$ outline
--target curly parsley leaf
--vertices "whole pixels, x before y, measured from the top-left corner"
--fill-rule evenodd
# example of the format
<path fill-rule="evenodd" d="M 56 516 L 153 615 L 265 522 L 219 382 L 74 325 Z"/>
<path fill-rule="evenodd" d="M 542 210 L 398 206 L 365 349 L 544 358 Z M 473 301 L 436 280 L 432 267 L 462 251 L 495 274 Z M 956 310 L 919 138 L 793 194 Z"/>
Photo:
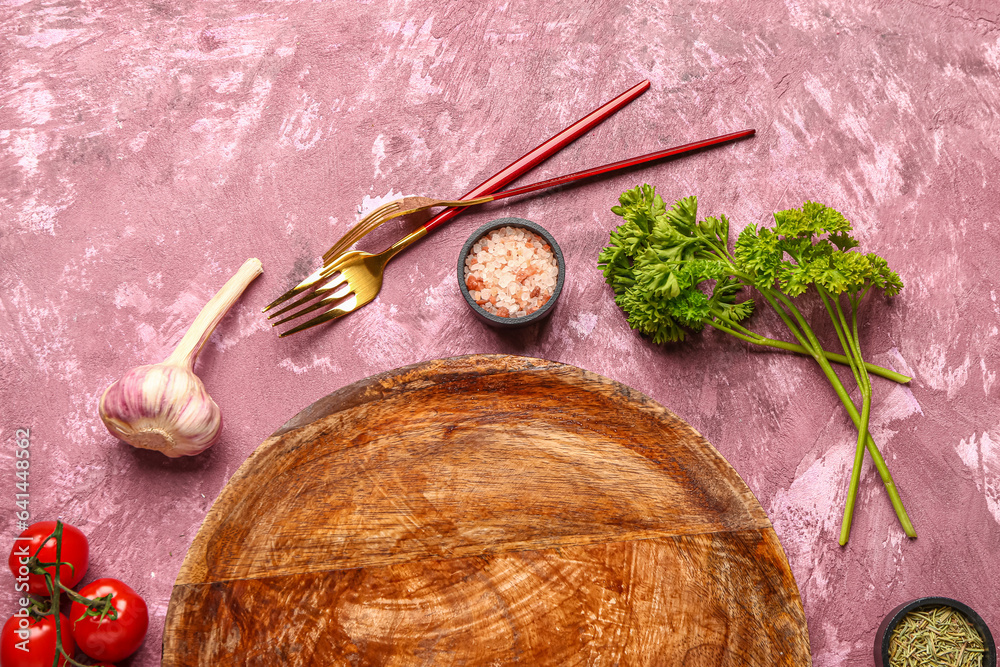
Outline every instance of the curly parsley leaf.
<path fill-rule="evenodd" d="M 677 342 L 709 325 L 749 342 L 809 354 L 817 361 L 858 428 L 858 442 L 840 542 L 846 544 L 858 486 L 862 456 L 866 448 L 870 452 L 907 536 L 916 535 L 877 447 L 867 431 L 872 391 L 857 337 L 857 311 L 863 297 L 875 288 L 892 297 L 902 289 L 902 281 L 879 255 L 855 252 L 859 244 L 851 235 L 852 225 L 841 213 L 820 203 L 806 201 L 801 208 L 775 212 L 773 228 L 750 225 L 743 229 L 729 253 L 729 221 L 723 216 L 697 220 L 697 198 L 682 198 L 668 208 L 650 185 L 623 192 L 614 211 L 624 221 L 610 236 L 610 245 L 601 251 L 598 262 L 615 293 L 615 302 L 627 313 L 629 326 L 651 337 L 655 343 Z M 762 337 L 741 324 L 754 313 L 752 300 L 738 301 L 738 294 L 746 287 L 758 289 L 801 345 Z M 824 303 L 845 356 L 826 352 L 792 299 L 813 290 Z M 829 359 L 850 365 L 862 396 L 863 409 L 860 415 L 838 376 L 830 369 Z M 873 366 L 869 369 L 902 382 L 909 379 Z M 842 306 L 841 298 L 847 299 L 849 314 Z"/>
<path fill-rule="evenodd" d="M 733 277 L 731 264 L 720 256 L 728 244 L 729 221 L 724 217 L 697 220 L 697 200 L 694 196 L 680 199 L 668 209 L 652 187 L 646 185 L 623 193 L 612 211 L 623 218 L 624 223 L 611 233 L 611 245 L 602 250 L 598 263 L 615 292 L 618 305 L 627 313 L 630 326 L 652 337 L 656 343 L 683 341 L 688 332 L 700 331 L 707 323 L 718 320 L 730 323 L 744 320 L 752 311 L 752 301 L 736 303 L 736 295 L 743 285 Z"/>

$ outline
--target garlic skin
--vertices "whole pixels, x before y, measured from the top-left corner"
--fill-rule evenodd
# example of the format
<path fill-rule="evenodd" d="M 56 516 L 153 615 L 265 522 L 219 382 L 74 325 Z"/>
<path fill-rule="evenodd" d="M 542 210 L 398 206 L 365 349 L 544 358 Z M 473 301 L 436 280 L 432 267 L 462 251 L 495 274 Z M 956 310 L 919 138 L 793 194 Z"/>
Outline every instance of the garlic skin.
<path fill-rule="evenodd" d="M 99 402 L 99 415 L 111 434 L 135 447 L 158 451 L 171 458 L 200 454 L 219 440 L 222 427 L 221 411 L 193 370 L 196 357 L 215 328 L 249 284 L 263 271 L 260 261 L 254 258 L 246 261 L 235 274 L 203 308 L 172 354 L 163 363 L 140 366 L 132 369 L 106 389 Z"/>
<path fill-rule="evenodd" d="M 201 379 L 184 367 L 164 364 L 153 364 L 134 368 L 106 389 L 100 400 L 99 412 L 110 433 L 135 447 L 158 451 L 172 458 L 198 454 L 212 446 L 221 435 L 222 425 L 221 410 L 205 389 Z"/>

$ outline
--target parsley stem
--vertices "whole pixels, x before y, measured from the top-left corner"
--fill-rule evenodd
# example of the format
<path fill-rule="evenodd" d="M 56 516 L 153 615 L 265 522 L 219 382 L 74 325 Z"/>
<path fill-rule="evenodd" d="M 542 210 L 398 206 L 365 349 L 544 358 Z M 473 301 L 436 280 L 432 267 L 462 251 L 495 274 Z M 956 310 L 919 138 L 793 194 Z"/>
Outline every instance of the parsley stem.
<path fill-rule="evenodd" d="M 811 352 L 801 345 L 767 337 L 734 323 L 727 325 L 721 324 L 719 320 L 707 320 L 706 324 L 746 342 L 809 356 L 811 356 Z M 886 368 L 874 364 L 864 363 L 866 369 L 871 373 L 895 382 L 905 384 L 909 382 L 911 378 Z M 851 360 L 846 356 L 841 354 L 823 350 L 822 354 L 830 361 L 847 366 Z"/>
<path fill-rule="evenodd" d="M 911 537 L 917 537 L 899 496 L 890 472 L 868 431 L 868 421 L 863 421 L 842 383 L 830 365 L 818 340 L 802 314 L 786 295 L 781 292 L 764 288 L 758 289 L 796 338 L 800 340 L 819 365 L 821 369 L 840 399 L 859 432 L 859 438 L 869 450 L 886 488 L 891 503 L 906 534 Z M 844 352 L 854 353 L 856 347 L 848 345 Z M 860 465 L 856 468 L 860 476 Z M 850 510 L 853 514 L 853 503 Z M 868 404 L 870 411 L 870 398 Z"/>
<path fill-rule="evenodd" d="M 858 442 L 856 448 L 839 541 L 840 546 L 846 545 L 849 538 L 860 480 L 865 447 L 865 436 L 869 427 L 872 397 L 870 379 L 863 369 L 860 374 L 859 388 L 863 398 L 861 424 L 858 429 Z M 854 354 L 860 362 L 861 357 L 857 324 L 857 302 L 852 297 L 851 302 L 852 309 L 851 318 L 851 340 Z M 838 302 L 837 312 L 842 322 L 847 324 Z"/>
<path fill-rule="evenodd" d="M 837 302 L 837 297 L 828 295 L 824 289 L 817 286 L 817 291 L 824 306 L 833 324 L 836 335 L 842 348 L 848 356 L 850 363 L 850 367 L 856 383 L 861 388 L 862 382 L 860 373 L 855 356 L 855 346 L 851 341 L 847 340 L 848 336 L 846 329 L 846 323 L 843 318 L 843 314 Z"/>
<path fill-rule="evenodd" d="M 865 436 L 870 420 L 871 398 L 871 385 L 867 374 L 861 367 L 863 360 L 861 354 L 856 318 L 856 302 L 852 299 L 852 325 L 849 326 L 838 296 L 830 295 L 821 286 L 816 287 L 833 324 L 840 343 L 852 360 L 851 368 L 862 397 L 862 411 L 861 418 L 862 426 L 858 428 L 858 436 L 844 511 L 839 542 L 841 546 L 847 545 L 849 538 L 860 480 L 865 448 Z"/>
<path fill-rule="evenodd" d="M 714 243 L 707 235 L 701 234 L 699 229 L 699 236 L 711 251 L 708 253 L 712 259 L 716 259 L 724 262 L 730 266 L 734 271 L 736 267 L 733 264 L 733 259 L 729 253 L 728 248 L 720 244 Z"/>
<path fill-rule="evenodd" d="M 859 361 L 863 362 L 860 347 L 860 340 L 857 321 L 857 312 L 859 301 L 852 298 L 851 303 L 852 312 L 851 315 L 851 324 L 853 336 L 853 340 L 856 350 L 856 354 Z M 871 395 L 871 390 L 870 377 L 863 373 L 862 374 L 865 390 Z M 864 367 L 866 364 L 860 364 Z"/>
<path fill-rule="evenodd" d="M 811 342 L 793 321 L 791 311 L 798 312 L 789 300 L 787 304 L 790 310 L 786 310 L 784 304 L 779 304 L 774 298 L 781 295 L 767 288 L 757 288 L 760 292 L 779 316 L 793 335 L 800 343 L 810 356 L 819 361 L 818 349 L 821 349 L 817 342 L 815 350 Z M 798 317 L 799 323 L 809 328 L 800 314 Z"/>
<path fill-rule="evenodd" d="M 813 356 L 830 382 L 856 427 L 860 432 L 862 424 L 861 416 L 853 402 L 849 397 L 842 383 L 824 356 L 816 352 L 820 347 L 814 333 L 805 321 L 804 318 L 788 297 L 780 292 L 774 292 L 773 296 L 780 300 L 802 327 L 802 331 L 809 341 Z M 890 501 L 907 536 L 916 538 L 916 533 L 903 505 L 885 461 L 866 428 L 863 432 L 865 436 L 865 444 L 874 462 L 889 496 Z M 772 290 L 766 290 L 761 293 L 766 295 Z"/>
<path fill-rule="evenodd" d="M 848 543 L 858 491 L 860 483 L 860 478 L 866 444 L 866 438 L 870 414 L 871 401 L 869 396 L 864 398 L 862 407 L 861 424 L 858 429 L 858 436 L 853 463 L 852 470 L 839 540 L 839 545 L 844 546 Z"/>

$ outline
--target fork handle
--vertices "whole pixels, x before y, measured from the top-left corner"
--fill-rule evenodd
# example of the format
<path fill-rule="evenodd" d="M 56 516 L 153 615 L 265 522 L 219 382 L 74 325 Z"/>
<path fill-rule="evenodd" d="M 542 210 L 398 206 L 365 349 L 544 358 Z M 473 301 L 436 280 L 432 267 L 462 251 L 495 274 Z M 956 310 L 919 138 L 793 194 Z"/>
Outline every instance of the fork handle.
<path fill-rule="evenodd" d="M 465 200 L 490 195 L 536 166 L 540 163 L 619 110 L 647 90 L 650 86 L 650 80 L 644 80 L 563 130 L 466 194 L 461 199 Z M 464 211 L 464 207 L 445 209 L 422 226 L 428 232 Z"/>
<path fill-rule="evenodd" d="M 428 231 L 425 227 L 419 227 L 403 238 L 396 242 L 389 248 L 381 253 L 380 256 L 383 256 L 386 263 L 391 259 L 411 245 L 422 238 L 427 235 Z"/>

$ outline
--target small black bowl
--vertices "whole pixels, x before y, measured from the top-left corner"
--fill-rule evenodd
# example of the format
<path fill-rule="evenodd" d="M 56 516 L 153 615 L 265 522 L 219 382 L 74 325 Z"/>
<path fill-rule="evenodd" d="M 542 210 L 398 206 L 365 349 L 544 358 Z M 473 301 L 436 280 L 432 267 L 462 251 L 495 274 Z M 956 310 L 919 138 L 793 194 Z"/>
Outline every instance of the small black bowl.
<path fill-rule="evenodd" d="M 508 217 L 492 221 L 482 226 L 471 235 L 462 248 L 458 260 L 458 281 L 461 292 L 466 302 L 479 319 L 492 326 L 499 328 L 519 328 L 538 322 L 551 314 L 564 285 L 565 277 L 565 262 L 560 247 L 550 233 L 536 223 L 520 218 Z M 464 274 L 465 260 L 476 242 L 492 231 L 507 226 L 525 228 L 542 237 L 549 245 L 557 261 L 558 273 L 552 296 L 542 307 L 530 314 L 519 318 L 501 317 L 490 313 L 479 306 L 471 296 L 467 287 Z"/>
<path fill-rule="evenodd" d="M 943 597 L 924 597 L 899 605 L 888 614 L 879 626 L 874 645 L 874 659 L 876 667 L 890 667 L 889 649 L 891 636 L 902 619 L 910 612 L 924 608 L 942 606 L 950 607 L 962 613 L 976 629 L 983 638 L 986 650 L 982 663 L 983 667 L 997 667 L 997 653 L 995 643 L 988 627 L 981 617 L 968 606 L 955 600 Z"/>

